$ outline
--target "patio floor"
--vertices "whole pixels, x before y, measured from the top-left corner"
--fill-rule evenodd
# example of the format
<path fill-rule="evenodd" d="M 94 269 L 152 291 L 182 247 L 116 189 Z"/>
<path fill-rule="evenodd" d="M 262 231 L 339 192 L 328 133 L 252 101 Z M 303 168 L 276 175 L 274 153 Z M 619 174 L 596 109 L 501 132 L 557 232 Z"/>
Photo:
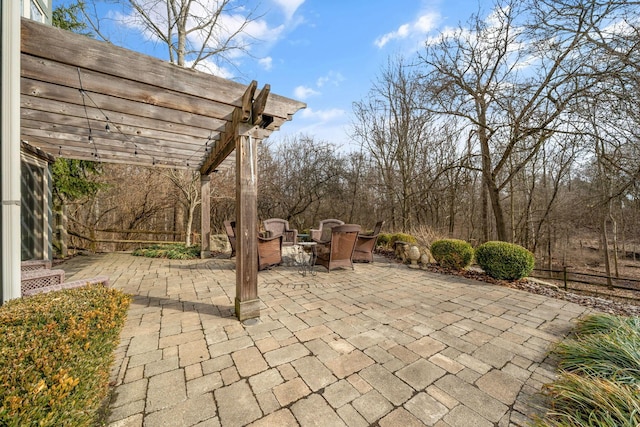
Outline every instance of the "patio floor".
<path fill-rule="evenodd" d="M 357 264 L 354 271 L 318 268 L 317 276 L 301 276 L 295 267 L 280 267 L 259 273 L 259 294 L 262 302 L 261 317 L 255 325 L 243 325 L 233 316 L 235 293 L 235 258 L 182 261 L 143 258 L 121 253 L 75 257 L 57 267 L 65 270 L 69 280 L 108 274 L 112 286 L 134 295 L 111 376 L 115 387 L 110 403 L 109 426 L 390 426 L 524 426 L 542 409 L 541 387 L 555 378 L 555 368 L 546 355 L 551 345 L 566 336 L 577 318 L 590 310 L 573 303 L 457 277 L 413 270 L 378 257 L 373 264 Z"/>

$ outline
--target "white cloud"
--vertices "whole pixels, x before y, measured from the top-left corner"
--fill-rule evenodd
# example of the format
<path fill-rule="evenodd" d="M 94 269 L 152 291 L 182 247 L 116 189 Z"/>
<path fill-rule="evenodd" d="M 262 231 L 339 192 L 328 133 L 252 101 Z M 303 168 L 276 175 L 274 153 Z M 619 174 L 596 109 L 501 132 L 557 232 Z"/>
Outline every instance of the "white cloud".
<path fill-rule="evenodd" d="M 201 61 L 196 65 L 195 69 L 199 71 L 207 73 L 223 78 L 227 79 L 231 79 L 235 76 L 231 71 L 223 67 L 221 67 L 209 59 L 206 59 Z M 189 68 L 193 66 L 193 61 L 186 61 L 184 66 Z"/>
<path fill-rule="evenodd" d="M 283 11 L 287 20 L 290 20 L 295 13 L 298 8 L 303 4 L 305 0 L 273 0 Z"/>
<path fill-rule="evenodd" d="M 311 119 L 318 122 L 324 123 L 343 118 L 346 116 L 345 110 L 336 108 L 325 110 L 314 110 L 308 107 L 300 112 L 301 118 L 306 119 Z"/>
<path fill-rule="evenodd" d="M 297 86 L 294 90 L 294 95 L 296 99 L 304 100 L 310 97 L 311 96 L 318 95 L 321 93 L 311 88 L 303 86 Z"/>
<path fill-rule="evenodd" d="M 316 86 L 320 88 L 328 84 L 335 86 L 339 86 L 339 84 L 345 80 L 341 73 L 333 71 L 329 71 L 329 73 L 325 76 L 319 77 L 316 82 Z"/>
<path fill-rule="evenodd" d="M 351 140 L 348 136 L 349 116 L 345 110 L 339 108 L 335 108 L 323 110 L 316 110 L 308 107 L 296 114 L 294 120 L 290 122 L 286 122 L 282 128 L 277 132 L 277 138 L 279 139 L 301 135 L 312 135 L 316 141 L 326 141 L 344 149 L 350 149 Z"/>
<path fill-rule="evenodd" d="M 273 58 L 271 57 L 266 57 L 258 60 L 259 64 L 267 71 L 271 70 L 273 66 Z"/>
<path fill-rule="evenodd" d="M 436 12 L 429 12 L 420 16 L 414 21 L 410 23 L 406 23 L 399 26 L 397 30 L 384 34 L 376 39 L 374 43 L 378 48 L 382 48 L 392 40 L 396 40 L 421 37 L 435 29 L 441 18 L 440 14 Z"/>

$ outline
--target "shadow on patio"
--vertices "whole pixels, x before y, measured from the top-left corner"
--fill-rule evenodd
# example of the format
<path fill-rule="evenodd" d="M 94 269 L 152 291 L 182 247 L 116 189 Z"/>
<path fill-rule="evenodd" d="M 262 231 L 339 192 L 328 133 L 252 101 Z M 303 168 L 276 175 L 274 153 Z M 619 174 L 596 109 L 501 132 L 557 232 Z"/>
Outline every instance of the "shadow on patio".
<path fill-rule="evenodd" d="M 525 425 L 544 403 L 538 391 L 555 377 L 555 368 L 547 358 L 547 350 L 570 331 L 574 320 L 589 309 L 568 302 L 475 281 L 414 270 L 382 260 L 371 264 L 357 264 L 354 270 L 319 271 L 318 275 L 302 277 L 295 267 L 279 267 L 259 274 L 259 293 L 262 303 L 260 321 L 251 326 L 243 325 L 233 317 L 235 290 L 234 260 L 216 259 L 185 261 L 150 259 L 118 253 L 72 259 L 59 266 L 79 277 L 110 275 L 112 286 L 134 295 L 113 370 L 114 391 L 110 404 L 110 426 L 279 425 L 378 426 L 415 425 L 461 426 Z"/>

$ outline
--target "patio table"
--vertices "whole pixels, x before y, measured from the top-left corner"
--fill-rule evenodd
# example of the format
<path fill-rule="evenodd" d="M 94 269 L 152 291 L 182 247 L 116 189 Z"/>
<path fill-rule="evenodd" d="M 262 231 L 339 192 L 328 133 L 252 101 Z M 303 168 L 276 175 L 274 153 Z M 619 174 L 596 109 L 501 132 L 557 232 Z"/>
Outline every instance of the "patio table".
<path fill-rule="evenodd" d="M 298 267 L 299 271 L 302 276 L 306 276 L 307 273 L 309 273 L 313 276 L 317 274 L 314 269 L 315 262 L 317 257 L 317 242 L 297 242 L 298 249 L 295 255 L 295 262 Z"/>

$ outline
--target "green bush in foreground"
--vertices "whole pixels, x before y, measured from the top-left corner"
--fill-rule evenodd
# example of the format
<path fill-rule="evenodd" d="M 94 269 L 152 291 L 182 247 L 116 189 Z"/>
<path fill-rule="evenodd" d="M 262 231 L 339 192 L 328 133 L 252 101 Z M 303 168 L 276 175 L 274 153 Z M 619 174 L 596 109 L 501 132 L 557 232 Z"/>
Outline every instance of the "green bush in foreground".
<path fill-rule="evenodd" d="M 559 364 L 561 375 L 558 380 L 545 386 L 545 390 L 553 403 L 553 409 L 547 413 L 546 417 L 536 422 L 536 426 L 568 426 L 572 427 L 593 426 L 618 427 L 636 427 L 640 425 L 640 401 L 639 397 L 640 383 L 640 318 L 605 315 L 594 315 L 582 320 L 576 329 L 575 339 L 568 340 L 557 345 L 553 352 L 560 359 Z"/>
<path fill-rule="evenodd" d="M 117 290 L 96 285 L 38 295 L 30 298 L 9 301 L 0 310 L 0 426 L 24 426 L 28 425 L 49 426 L 91 426 L 96 424 L 102 403 L 108 392 L 109 373 L 113 358 L 113 352 L 119 342 L 119 334 L 125 320 L 130 297 Z"/>
<path fill-rule="evenodd" d="M 532 272 L 535 263 L 535 259 L 532 253 L 523 247 L 515 244 L 499 241 L 491 241 L 480 245 L 476 248 L 475 253 L 476 262 L 488 275 L 496 279 L 503 280 L 516 280 L 527 276 Z"/>
<path fill-rule="evenodd" d="M 155 244 L 157 245 L 152 245 L 146 248 L 137 249 L 133 251 L 133 256 L 142 256 L 152 258 L 158 258 L 179 259 L 183 260 L 200 258 L 200 246 L 191 246 L 188 247 L 183 244 Z"/>
<path fill-rule="evenodd" d="M 433 242 L 430 249 L 433 257 L 440 266 L 453 269 L 460 270 L 467 268 L 471 264 L 474 255 L 474 251 L 471 245 L 466 241 L 455 239 L 441 239 Z"/>

